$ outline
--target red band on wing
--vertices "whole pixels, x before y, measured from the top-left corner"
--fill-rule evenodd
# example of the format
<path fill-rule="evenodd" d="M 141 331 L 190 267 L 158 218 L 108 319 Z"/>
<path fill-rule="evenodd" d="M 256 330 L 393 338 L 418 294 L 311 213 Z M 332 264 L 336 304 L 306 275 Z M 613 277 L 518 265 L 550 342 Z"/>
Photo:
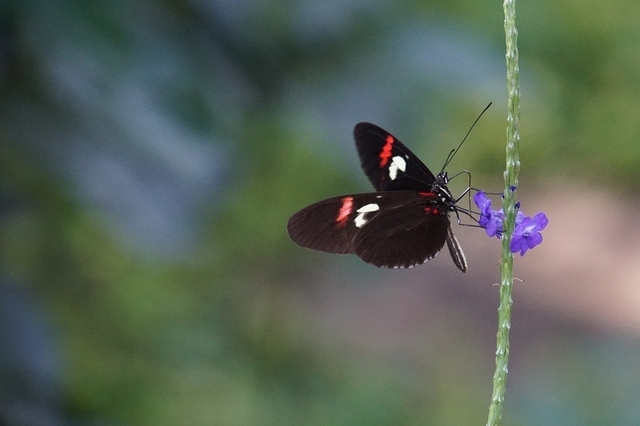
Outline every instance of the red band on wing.
<path fill-rule="evenodd" d="M 395 140 L 392 135 L 388 135 L 386 139 L 386 143 L 381 152 L 379 156 L 380 158 L 380 164 L 379 162 L 380 167 L 385 167 L 388 162 L 389 159 L 392 155 L 392 147 Z"/>
<path fill-rule="evenodd" d="M 351 214 L 353 206 L 353 197 L 345 197 L 342 201 L 342 205 L 338 213 L 336 220 L 339 226 L 344 226 L 349 215 Z"/>

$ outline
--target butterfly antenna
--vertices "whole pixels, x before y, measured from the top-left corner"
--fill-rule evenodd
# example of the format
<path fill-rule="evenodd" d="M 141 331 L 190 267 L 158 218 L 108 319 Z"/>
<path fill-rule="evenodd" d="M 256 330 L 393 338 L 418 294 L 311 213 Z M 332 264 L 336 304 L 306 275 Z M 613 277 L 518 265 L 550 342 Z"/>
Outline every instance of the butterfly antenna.
<path fill-rule="evenodd" d="M 465 141 L 476 124 L 482 116 L 489 108 L 493 104 L 490 102 L 483 110 L 478 116 L 473 123 L 460 143 L 457 148 L 451 150 L 448 155 L 444 164 L 441 169 L 440 173 L 443 173 L 446 168 Z"/>

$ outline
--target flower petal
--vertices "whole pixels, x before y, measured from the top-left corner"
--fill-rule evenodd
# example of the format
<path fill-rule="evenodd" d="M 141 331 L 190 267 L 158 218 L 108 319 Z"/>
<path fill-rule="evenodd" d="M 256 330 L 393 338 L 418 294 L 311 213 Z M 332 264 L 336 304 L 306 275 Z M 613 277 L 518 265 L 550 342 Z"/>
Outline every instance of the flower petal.
<path fill-rule="evenodd" d="M 549 221 L 547 217 L 543 212 L 539 212 L 534 216 L 533 221 L 536 225 L 536 230 L 541 231 L 546 228 L 547 224 L 548 225 Z"/>

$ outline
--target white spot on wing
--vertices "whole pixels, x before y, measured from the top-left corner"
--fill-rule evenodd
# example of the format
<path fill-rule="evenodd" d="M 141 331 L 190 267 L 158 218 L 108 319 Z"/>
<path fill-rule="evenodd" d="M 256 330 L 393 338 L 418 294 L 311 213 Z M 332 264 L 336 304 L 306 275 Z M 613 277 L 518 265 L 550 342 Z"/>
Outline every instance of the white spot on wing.
<path fill-rule="evenodd" d="M 374 203 L 370 203 L 362 207 L 357 210 L 358 213 L 364 213 L 376 211 L 380 210 L 380 208 L 378 204 Z"/>
<path fill-rule="evenodd" d="M 391 163 L 389 167 L 389 176 L 391 180 L 395 180 L 397 177 L 398 170 L 405 172 L 406 170 L 406 163 L 405 159 L 400 156 L 395 156 L 394 158 L 393 156 Z"/>
<path fill-rule="evenodd" d="M 374 203 L 370 203 L 358 209 L 357 212 L 358 214 L 354 220 L 354 223 L 356 227 L 360 228 L 365 225 L 368 221 L 368 219 L 365 219 L 366 212 L 367 213 L 380 210 L 380 206 Z"/>

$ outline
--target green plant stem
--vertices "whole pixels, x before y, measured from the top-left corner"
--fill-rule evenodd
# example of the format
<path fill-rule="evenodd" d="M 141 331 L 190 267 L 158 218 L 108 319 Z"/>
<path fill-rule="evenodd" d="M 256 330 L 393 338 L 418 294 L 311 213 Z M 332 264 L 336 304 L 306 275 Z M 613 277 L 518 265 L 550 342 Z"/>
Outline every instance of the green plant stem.
<path fill-rule="evenodd" d="M 493 379 L 493 388 L 487 426 L 498 426 L 501 421 L 508 369 L 508 361 L 510 348 L 509 341 L 509 333 L 511 326 L 511 319 L 513 276 L 513 255 L 509 247 L 515 223 L 516 211 L 516 191 L 511 189 L 517 187 L 520 164 L 518 150 L 520 139 L 519 131 L 520 111 L 520 96 L 516 17 L 515 0 L 504 0 L 503 7 L 505 18 L 504 23 L 506 42 L 506 57 L 508 100 L 506 160 L 506 169 L 504 173 L 505 188 L 503 203 L 503 208 L 506 215 L 505 222 L 505 230 L 502 241 L 501 279 L 499 295 L 498 322 L 496 360 L 496 367 Z"/>

